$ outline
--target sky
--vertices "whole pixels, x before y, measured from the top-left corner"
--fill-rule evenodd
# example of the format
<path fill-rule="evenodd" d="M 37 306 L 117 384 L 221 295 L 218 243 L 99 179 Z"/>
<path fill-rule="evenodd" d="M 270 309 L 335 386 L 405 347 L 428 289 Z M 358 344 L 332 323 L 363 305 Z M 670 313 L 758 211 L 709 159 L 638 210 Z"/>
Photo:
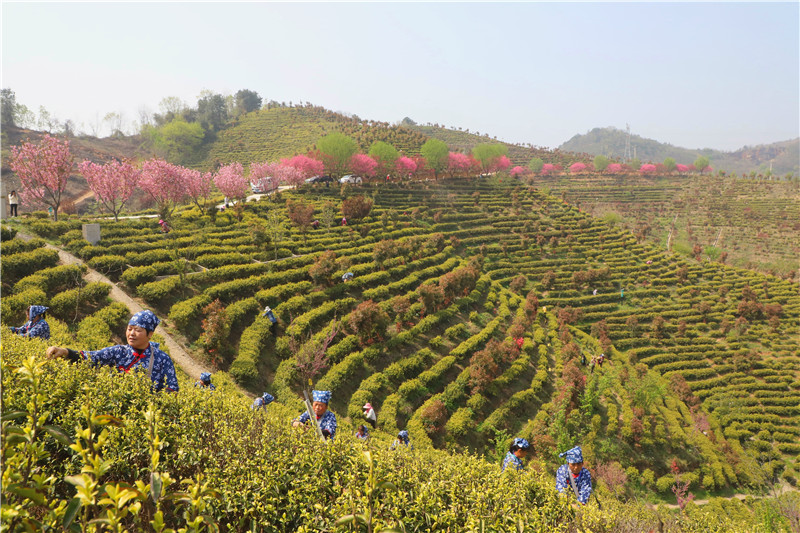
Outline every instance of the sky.
<path fill-rule="evenodd" d="M 633 134 L 687 148 L 711 148 L 728 151 L 800 137 L 800 3 L 458 3 L 245 3 L 151 2 L 35 3 L 2 1 L 2 87 L 14 90 L 17 102 L 38 113 L 40 106 L 62 121 L 70 118 L 82 132 L 91 132 L 111 112 L 120 113 L 128 131 L 137 126 L 141 112 L 158 113 L 160 100 L 174 95 L 194 107 L 202 90 L 231 94 L 241 89 L 257 91 L 265 101 L 306 102 L 369 119 L 394 123 L 408 117 L 421 124 L 432 123 L 486 133 L 503 141 L 553 148 L 596 127 L 630 127 Z"/>

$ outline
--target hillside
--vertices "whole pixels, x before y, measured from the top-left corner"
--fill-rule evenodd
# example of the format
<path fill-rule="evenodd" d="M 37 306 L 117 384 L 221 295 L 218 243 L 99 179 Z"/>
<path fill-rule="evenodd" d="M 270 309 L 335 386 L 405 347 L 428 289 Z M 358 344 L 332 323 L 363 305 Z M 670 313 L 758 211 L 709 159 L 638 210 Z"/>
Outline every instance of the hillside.
<path fill-rule="evenodd" d="M 362 189 L 308 188 L 247 206 L 241 223 L 229 210 L 211 218 L 187 208 L 173 220 L 174 230 L 165 238 L 147 220 L 104 224 L 102 243 L 90 247 L 79 236 L 79 219 L 29 224 L 32 231 L 55 237 L 92 264 L 109 270 L 185 337 L 198 357 L 213 361 L 252 391 L 269 391 L 294 410 L 298 405 L 299 357 L 335 328 L 327 367 L 313 378 L 316 387 L 333 390 L 332 410 L 356 422 L 366 400 L 377 407 L 380 429 L 391 435 L 407 427 L 418 448 L 459 449 L 490 456 L 511 436 L 524 436 L 533 442 L 536 457 L 552 465 L 557 452 L 580 442 L 590 464 L 618 462 L 629 475 L 627 490 L 670 493 L 673 460 L 691 482 L 692 490 L 718 491 L 747 485 L 754 479 L 753 461 L 776 460 L 769 467 L 786 481 L 797 482 L 800 389 L 799 300 L 795 284 L 714 262 L 665 253 L 553 197 L 513 180 L 492 178 L 368 186 Z M 3 298 L 3 322 L 19 320 L 30 299 L 52 298 L 49 281 L 22 280 L 27 249 L 16 249 L 19 259 L 8 261 L 4 244 L 3 285 L 13 296 Z M 284 218 L 286 197 L 314 204 L 321 228 L 303 235 Z M 375 202 L 368 217 L 345 226 L 333 222 L 343 200 L 360 191 Z M 211 344 L 201 325 L 218 299 L 229 329 L 222 344 Z M 260 314 L 268 304 L 281 322 L 274 331 Z M 588 363 L 602 352 L 611 358 L 604 366 Z M 348 284 L 340 281 L 345 271 L 356 275 Z M 62 319 L 75 320 L 68 307 Z"/>
<path fill-rule="evenodd" d="M 594 156 L 588 154 L 568 152 L 560 149 L 552 150 L 540 148 L 530 145 L 504 143 L 508 148 L 509 152 L 508 157 L 512 161 L 512 165 L 527 166 L 533 158 L 540 158 L 546 163 L 558 164 L 564 167 L 579 161 L 590 162 Z M 420 125 L 413 123 L 403 122 L 409 127 L 429 137 L 438 139 L 444 142 L 453 150 L 469 153 L 476 145 L 484 143 L 497 143 L 496 137 L 492 138 L 487 134 L 479 135 L 475 133 L 471 133 L 467 130 L 455 130 L 436 125 Z"/>
<path fill-rule="evenodd" d="M 741 174 L 759 173 L 765 174 L 772 164 L 772 174 L 784 177 L 787 173 L 800 174 L 800 139 L 793 140 L 752 147 L 745 147 L 732 153 L 709 149 L 694 150 L 678 147 L 636 135 L 630 135 L 631 154 L 641 161 L 659 163 L 668 157 L 674 158 L 678 163 L 691 164 L 701 155 L 709 158 L 714 169 Z M 613 158 L 622 159 L 625 153 L 627 132 L 611 127 L 606 128 L 596 128 L 584 134 L 578 134 L 559 146 L 560 151 L 583 152 L 594 155 L 605 155 Z"/>
<path fill-rule="evenodd" d="M 636 175 L 617 176 L 588 174 L 564 176 L 540 176 L 535 179 L 536 184 L 545 187 L 593 215 L 616 224 L 665 251 L 671 231 L 670 248 L 688 256 L 700 253 L 704 257 L 712 256 L 734 266 L 758 270 L 793 280 L 800 269 L 800 243 L 796 237 L 800 228 L 800 186 L 797 182 L 756 180 L 714 176 L 661 176 L 651 177 Z"/>
<path fill-rule="evenodd" d="M 234 161 L 247 165 L 253 162 L 273 161 L 314 150 L 316 141 L 322 136 L 335 131 L 341 132 L 357 141 L 362 151 L 367 152 L 372 143 L 378 140 L 388 142 L 407 155 L 417 155 L 426 137 L 403 127 L 392 126 L 388 124 L 349 117 L 309 104 L 305 106 L 276 106 L 259 110 L 242 116 L 233 126 L 222 131 L 210 150 L 204 166 L 211 168 Z"/>

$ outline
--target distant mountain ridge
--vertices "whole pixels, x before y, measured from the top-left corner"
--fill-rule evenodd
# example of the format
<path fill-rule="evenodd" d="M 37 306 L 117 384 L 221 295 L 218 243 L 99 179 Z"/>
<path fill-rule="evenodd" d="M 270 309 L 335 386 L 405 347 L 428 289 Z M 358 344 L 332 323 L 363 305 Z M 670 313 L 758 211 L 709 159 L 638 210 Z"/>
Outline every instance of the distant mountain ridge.
<path fill-rule="evenodd" d="M 752 172 L 767 173 L 771 166 L 773 174 L 781 176 L 791 173 L 800 174 L 800 138 L 758 146 L 746 146 L 734 152 L 727 152 L 710 149 L 688 149 L 631 134 L 630 139 L 631 155 L 643 162 L 661 163 L 668 157 L 674 158 L 678 163 L 689 164 L 701 155 L 709 158 L 714 169 L 745 174 Z M 622 159 L 625 153 L 627 132 L 613 127 L 591 129 L 587 134 L 578 134 L 559 146 L 559 150 L 600 155 Z"/>

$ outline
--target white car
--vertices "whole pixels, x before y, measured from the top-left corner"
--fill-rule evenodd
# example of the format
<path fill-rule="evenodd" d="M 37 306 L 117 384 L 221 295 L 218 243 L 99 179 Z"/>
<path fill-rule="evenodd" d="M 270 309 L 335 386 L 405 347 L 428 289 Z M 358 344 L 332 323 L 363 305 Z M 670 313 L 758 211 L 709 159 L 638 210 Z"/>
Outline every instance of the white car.
<path fill-rule="evenodd" d="M 345 175 L 339 180 L 341 184 L 362 184 L 362 178 L 358 176 L 352 175 Z"/>

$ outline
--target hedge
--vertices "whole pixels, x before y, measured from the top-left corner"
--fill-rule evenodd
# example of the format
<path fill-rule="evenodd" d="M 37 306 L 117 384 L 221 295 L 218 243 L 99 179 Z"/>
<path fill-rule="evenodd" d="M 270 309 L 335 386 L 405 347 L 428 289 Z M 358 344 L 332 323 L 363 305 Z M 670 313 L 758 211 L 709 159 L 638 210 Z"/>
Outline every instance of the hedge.
<path fill-rule="evenodd" d="M 84 314 L 87 310 L 98 307 L 105 303 L 112 286 L 99 282 L 90 283 L 83 287 L 72 289 L 59 293 L 51 299 L 49 305 L 50 309 L 49 312 L 56 317 L 66 321 L 72 321 L 76 314 Z"/>
<path fill-rule="evenodd" d="M 59 259 L 58 252 L 54 250 L 45 248 L 38 248 L 30 251 L 22 252 L 3 257 L 0 263 L 0 274 L 4 284 L 12 284 L 24 277 L 31 274 L 44 269 L 54 267 L 58 264 Z"/>
<path fill-rule="evenodd" d="M 259 378 L 258 365 L 261 358 L 262 351 L 268 340 L 271 336 L 271 321 L 262 317 L 258 317 L 243 333 L 240 340 L 238 353 L 231 365 L 228 372 L 240 383 L 244 385 L 254 385 Z"/>
<path fill-rule="evenodd" d="M 18 281 L 14 286 L 14 293 L 20 293 L 34 288 L 45 292 L 50 295 L 81 285 L 83 282 L 83 276 L 88 270 L 86 266 L 82 264 L 80 265 L 72 264 L 70 265 L 61 265 L 41 270 Z"/>

